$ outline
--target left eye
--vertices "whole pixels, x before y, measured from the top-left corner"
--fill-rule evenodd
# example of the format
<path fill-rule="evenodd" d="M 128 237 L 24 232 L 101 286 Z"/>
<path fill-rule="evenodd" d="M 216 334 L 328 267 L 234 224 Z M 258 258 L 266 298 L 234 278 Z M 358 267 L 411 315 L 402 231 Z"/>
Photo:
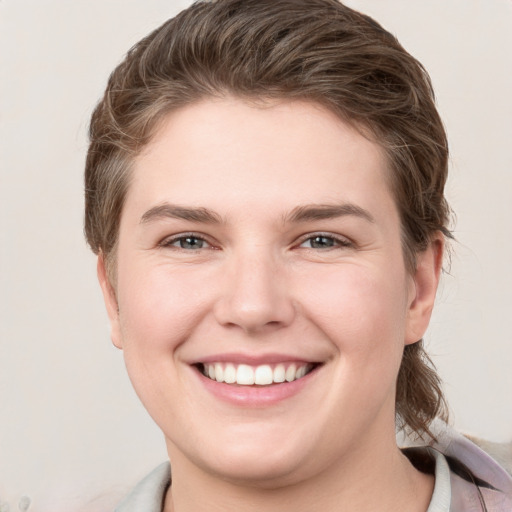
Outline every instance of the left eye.
<path fill-rule="evenodd" d="M 184 235 L 164 242 L 162 245 L 166 247 L 173 247 L 185 250 L 197 250 L 204 249 L 210 245 L 204 239 L 197 236 L 191 235 Z"/>
<path fill-rule="evenodd" d="M 316 235 L 308 238 L 303 241 L 299 246 L 308 248 L 317 249 L 327 249 L 335 247 L 345 247 L 350 245 L 349 241 L 339 239 L 332 236 L 324 235 Z"/>

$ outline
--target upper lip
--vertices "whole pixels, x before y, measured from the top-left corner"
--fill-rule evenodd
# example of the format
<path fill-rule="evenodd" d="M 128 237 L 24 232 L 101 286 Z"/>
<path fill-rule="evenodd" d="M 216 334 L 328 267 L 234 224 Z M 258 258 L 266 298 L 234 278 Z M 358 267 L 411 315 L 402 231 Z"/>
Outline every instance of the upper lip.
<path fill-rule="evenodd" d="M 246 364 L 252 366 L 257 366 L 267 364 L 294 363 L 305 364 L 322 362 L 316 359 L 311 359 L 288 354 L 273 353 L 254 355 L 250 354 L 232 353 L 219 353 L 195 359 L 190 362 L 191 365 L 200 364 L 223 363 Z"/>

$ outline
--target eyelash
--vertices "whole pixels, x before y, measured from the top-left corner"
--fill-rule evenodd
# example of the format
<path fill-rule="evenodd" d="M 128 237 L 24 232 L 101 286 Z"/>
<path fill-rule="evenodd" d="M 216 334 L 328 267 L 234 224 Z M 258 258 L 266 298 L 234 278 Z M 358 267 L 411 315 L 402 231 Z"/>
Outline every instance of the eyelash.
<path fill-rule="evenodd" d="M 182 247 L 177 246 L 173 245 L 184 241 L 187 239 L 194 239 L 200 242 L 202 242 L 208 245 L 207 249 L 213 249 L 215 248 L 205 237 L 195 233 L 184 233 L 167 238 L 160 242 L 158 246 L 165 248 L 172 248 L 183 251 L 197 251 L 201 250 L 206 249 L 206 247 L 202 247 L 195 249 L 189 249 Z"/>
<path fill-rule="evenodd" d="M 341 248 L 348 248 L 353 247 L 354 244 L 349 240 L 347 238 L 343 237 L 336 236 L 331 233 L 321 233 L 317 233 L 309 234 L 300 241 L 298 247 L 302 246 L 306 242 L 311 241 L 316 238 L 319 239 L 327 239 L 332 241 L 334 245 L 321 248 L 310 247 L 306 247 L 306 249 L 311 250 L 327 250 Z"/>
<path fill-rule="evenodd" d="M 199 251 L 205 249 L 212 249 L 216 248 L 203 236 L 195 233 L 184 233 L 163 240 L 159 245 L 161 247 L 176 248 L 174 249 L 185 251 Z M 299 244 L 294 247 L 299 248 L 306 242 L 316 239 L 323 239 L 332 241 L 332 245 L 328 245 L 323 247 L 304 247 L 305 249 L 312 250 L 329 250 L 339 248 L 348 248 L 353 247 L 353 243 L 344 237 L 335 236 L 330 233 L 320 233 L 309 234 L 301 239 Z M 193 249 L 175 245 L 179 243 L 182 244 L 187 239 L 194 239 L 198 242 L 209 245 L 206 247 L 201 247 Z"/>

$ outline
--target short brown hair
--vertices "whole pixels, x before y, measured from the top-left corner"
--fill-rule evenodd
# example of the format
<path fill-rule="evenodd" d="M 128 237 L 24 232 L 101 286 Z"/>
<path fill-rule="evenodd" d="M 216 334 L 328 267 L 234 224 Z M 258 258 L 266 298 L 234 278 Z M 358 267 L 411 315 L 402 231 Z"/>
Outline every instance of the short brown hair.
<path fill-rule="evenodd" d="M 436 108 L 430 79 L 421 64 L 403 49 L 398 40 L 372 19 L 333 0 L 218 0 L 197 2 L 135 45 L 111 75 L 104 95 L 92 116 L 85 176 L 86 201 L 85 230 L 88 242 L 95 253 L 101 252 L 113 268 L 120 217 L 129 183 L 131 162 L 152 137 L 161 119 L 171 111 L 204 98 L 229 95 L 247 99 L 298 99 L 319 103 L 381 145 L 387 153 L 390 183 L 401 217 L 404 258 L 410 271 L 414 270 L 416 254 L 426 248 L 433 235 L 440 232 L 448 236 L 449 209 L 443 193 L 447 175 L 448 149 L 446 135 Z M 400 426 L 407 426 L 420 435 L 428 431 L 428 424 L 436 416 L 446 417 L 445 404 L 438 377 L 420 341 L 405 348 L 397 384 L 396 409 Z"/>

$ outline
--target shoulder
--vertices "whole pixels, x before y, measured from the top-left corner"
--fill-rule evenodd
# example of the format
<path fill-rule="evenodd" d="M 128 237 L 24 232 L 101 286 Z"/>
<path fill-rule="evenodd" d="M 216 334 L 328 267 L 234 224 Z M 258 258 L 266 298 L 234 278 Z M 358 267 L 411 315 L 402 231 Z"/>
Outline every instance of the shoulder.
<path fill-rule="evenodd" d="M 449 473 L 451 500 L 450 512 L 480 512 L 486 510 L 490 512 L 512 512 L 512 477 L 504 466 L 510 467 L 510 456 L 505 451 L 496 449 L 500 447 L 495 443 L 489 443 L 479 442 L 480 446 L 468 438 L 462 435 L 441 421 L 437 421 L 432 424 L 432 431 L 437 439 L 428 441 L 420 440 L 406 440 L 405 446 L 411 446 L 428 448 L 431 452 L 440 454 L 449 468 Z M 503 465 L 493 458 L 491 454 L 497 457 Z M 491 447 L 490 454 L 483 449 Z"/>
<path fill-rule="evenodd" d="M 451 433 L 448 437 L 449 443 L 438 447 L 446 453 L 451 468 L 452 505 L 454 511 L 469 512 L 485 510 L 492 512 L 512 512 L 512 479 L 510 475 L 510 457 L 505 456 L 498 443 L 480 442 L 478 445 L 470 439 L 457 433 Z"/>
<path fill-rule="evenodd" d="M 470 435 L 465 435 L 465 437 L 478 446 L 487 453 L 507 471 L 512 476 L 512 442 L 504 443 L 498 443 L 489 441 Z"/>

